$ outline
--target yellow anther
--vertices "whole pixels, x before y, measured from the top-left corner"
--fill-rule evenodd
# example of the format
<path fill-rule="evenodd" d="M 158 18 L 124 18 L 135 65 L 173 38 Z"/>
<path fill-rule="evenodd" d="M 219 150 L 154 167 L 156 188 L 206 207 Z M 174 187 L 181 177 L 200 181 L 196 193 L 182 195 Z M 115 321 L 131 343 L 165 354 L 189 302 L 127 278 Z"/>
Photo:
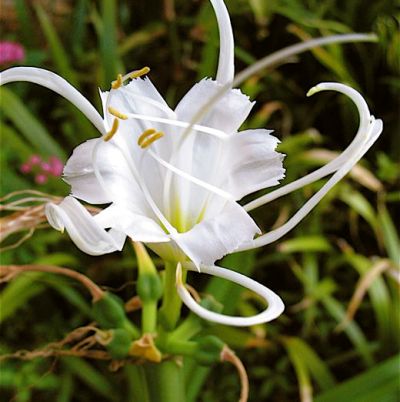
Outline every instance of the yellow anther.
<path fill-rule="evenodd" d="M 155 134 L 157 131 L 153 128 L 151 128 L 146 130 L 139 136 L 138 141 L 138 145 L 142 146 L 141 145 L 146 138 L 151 135 Z"/>
<path fill-rule="evenodd" d="M 128 118 L 128 116 L 127 115 L 120 112 L 114 108 L 110 106 L 109 108 L 108 106 L 108 112 L 114 116 L 118 118 L 123 120 L 127 120 Z"/>
<path fill-rule="evenodd" d="M 111 85 L 112 89 L 117 89 L 121 87 L 123 83 L 123 78 L 121 74 L 118 74 L 117 76 L 117 80 L 113 81 Z"/>
<path fill-rule="evenodd" d="M 116 118 L 115 118 L 112 125 L 111 130 L 108 132 L 103 136 L 103 140 L 107 142 L 108 141 L 115 135 L 118 129 L 119 125 L 119 120 Z"/>
<path fill-rule="evenodd" d="M 146 148 L 151 145 L 151 144 L 164 136 L 164 133 L 162 132 L 156 132 L 156 133 L 146 138 L 140 145 L 143 149 Z"/>
<path fill-rule="evenodd" d="M 131 73 L 129 75 L 130 78 L 133 79 L 140 77 L 149 73 L 150 72 L 150 68 L 146 66 L 142 68 L 142 69 L 134 71 Z"/>

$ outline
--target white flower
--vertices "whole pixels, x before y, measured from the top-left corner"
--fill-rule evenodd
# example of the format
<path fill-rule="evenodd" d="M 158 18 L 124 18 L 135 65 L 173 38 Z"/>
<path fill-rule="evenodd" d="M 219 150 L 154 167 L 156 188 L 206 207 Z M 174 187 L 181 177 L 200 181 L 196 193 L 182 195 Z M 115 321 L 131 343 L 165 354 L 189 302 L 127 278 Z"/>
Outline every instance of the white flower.
<path fill-rule="evenodd" d="M 357 92 L 341 84 L 327 83 L 316 86 L 311 93 L 323 90 L 334 90 L 344 93 L 354 100 L 360 112 L 360 128 L 353 142 L 337 159 L 305 177 L 255 200 L 244 206 L 238 203 L 243 197 L 258 190 L 279 184 L 284 175 L 282 163 L 283 155 L 274 151 L 279 141 L 266 129 L 238 131 L 255 104 L 246 96 L 232 86 L 254 71 L 254 67 L 242 73 L 234 80 L 234 46 L 232 30 L 227 10 L 222 0 L 211 0 L 217 17 L 220 35 L 220 55 L 216 80 L 205 79 L 194 85 L 173 110 L 167 104 L 148 78 L 142 78 L 150 70 L 146 68 L 117 78 L 109 92 L 100 92 L 103 106 L 103 119 L 86 99 L 63 79 L 51 72 L 35 68 L 16 67 L 1 73 L 2 84 L 14 81 L 29 81 L 48 87 L 71 101 L 88 117 L 101 133 L 101 137 L 89 140 L 77 147 L 64 167 L 64 180 L 71 185 L 71 194 L 59 204 L 48 204 L 46 212 L 50 225 L 59 230 L 66 229 L 71 238 L 80 249 L 91 255 L 100 255 L 122 249 L 126 237 L 145 243 L 164 259 L 178 263 L 177 276 L 178 292 L 186 305 L 202 317 L 210 320 L 233 325 L 250 325 L 271 320 L 281 314 L 284 308 L 281 299 L 267 288 L 242 275 L 213 265 L 215 261 L 232 252 L 258 247 L 279 239 L 296 225 L 319 201 L 334 184 L 341 179 L 364 154 L 381 132 L 381 121 L 370 116 L 367 105 Z M 269 302 L 268 308 L 261 314 L 246 318 L 225 316 L 210 312 L 196 304 L 181 282 L 181 263 L 185 269 L 196 270 L 229 279 L 255 291 Z M 248 212 L 255 208 L 329 174 L 334 175 L 284 226 L 263 235 Z M 365 35 L 349 35 L 316 40 L 311 44 L 301 44 L 284 51 L 277 58 L 287 57 L 318 44 L 356 40 L 367 40 Z M 101 212 L 93 217 L 76 199 L 95 204 L 109 204 Z M 265 65 L 258 63 L 258 70 Z"/>

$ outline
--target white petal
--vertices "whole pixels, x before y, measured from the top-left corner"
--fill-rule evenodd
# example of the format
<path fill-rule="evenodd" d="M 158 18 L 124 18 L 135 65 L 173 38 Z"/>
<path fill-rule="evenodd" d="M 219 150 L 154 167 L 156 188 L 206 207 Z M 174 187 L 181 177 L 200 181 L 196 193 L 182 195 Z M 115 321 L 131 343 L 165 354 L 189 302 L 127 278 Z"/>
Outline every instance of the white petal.
<path fill-rule="evenodd" d="M 208 310 L 199 305 L 192 297 L 183 284 L 181 278 L 181 268 L 178 263 L 177 274 L 177 290 L 184 304 L 196 314 L 206 320 L 221 324 L 240 327 L 260 324 L 268 322 L 276 318 L 284 312 L 284 305 L 280 297 L 272 291 L 259 283 L 239 273 L 213 265 L 214 266 L 207 266 L 201 265 L 200 272 L 226 279 L 238 284 L 254 292 L 262 298 L 268 303 L 268 307 L 262 312 L 256 315 L 248 317 L 238 317 L 219 314 Z M 187 264 L 183 264 L 187 270 L 198 271 L 193 265 Z"/>
<path fill-rule="evenodd" d="M 249 130 L 243 131 L 232 136 L 225 143 L 223 153 L 223 160 L 218 174 L 221 178 L 220 187 L 229 193 L 234 195 L 236 200 L 238 200 L 247 195 L 258 190 L 279 184 L 279 182 L 284 176 L 285 169 L 283 167 L 282 162 L 284 155 L 274 151 L 279 141 L 279 140 L 270 134 L 271 131 L 261 129 L 257 130 Z"/>
<path fill-rule="evenodd" d="M 0 85 L 1 85 L 11 82 L 23 81 L 35 83 L 50 89 L 64 97 L 76 106 L 94 125 L 103 135 L 105 131 L 104 123 L 102 118 L 93 106 L 85 97 L 63 78 L 52 72 L 40 68 L 28 67 L 14 67 L 0 73 Z"/>
<path fill-rule="evenodd" d="M 98 224 L 105 228 L 109 228 L 111 227 L 123 233 L 129 237 L 134 241 L 138 241 L 146 243 L 160 243 L 169 242 L 170 238 L 154 220 L 148 217 L 134 213 L 115 204 L 105 209 L 95 216 L 95 219 Z"/>
<path fill-rule="evenodd" d="M 72 155 L 67 161 L 63 171 L 64 179 L 71 187 L 71 194 L 76 197 L 90 203 L 97 204 L 109 203 L 112 202 L 110 194 L 105 192 L 95 176 L 92 161 L 92 155 L 93 149 L 99 139 L 92 139 L 81 144 L 75 148 Z"/>
<path fill-rule="evenodd" d="M 53 228 L 61 231 L 65 228 L 73 241 L 79 249 L 90 255 L 100 255 L 113 252 L 117 250 L 121 250 L 125 240 L 125 236 L 115 230 L 107 232 L 97 223 L 93 217 L 77 200 L 72 197 L 67 197 L 59 204 L 47 204 L 45 213 L 50 224 Z"/>
<path fill-rule="evenodd" d="M 382 132 L 383 126 L 382 121 L 371 116 L 367 105 L 361 95 L 353 89 L 342 84 L 334 83 L 325 83 L 317 85 L 315 92 L 322 90 L 334 90 L 345 94 L 351 98 L 355 103 L 358 109 L 360 116 L 360 123 L 356 138 L 353 143 L 341 154 L 347 156 L 343 159 L 339 156 L 336 160 L 332 161 L 336 171 L 330 179 L 325 183 L 323 187 L 306 202 L 299 211 L 284 224 L 280 227 L 272 231 L 261 236 L 245 245 L 240 246 L 241 251 L 262 246 L 268 244 L 277 240 L 294 228 L 312 210 L 334 185 L 340 181 L 363 156 L 373 144 Z M 341 165 L 335 166 L 338 159 L 342 162 Z M 357 148 L 353 146 L 355 141 L 357 144 Z"/>
<path fill-rule="evenodd" d="M 103 105 L 103 109 L 109 125 L 110 125 L 114 118 L 108 111 L 108 107 L 112 107 L 123 113 L 132 113 L 146 115 L 163 118 L 175 119 L 175 114 L 173 110 L 171 110 L 163 98 L 152 83 L 149 78 L 145 77 L 146 78 L 137 78 L 117 89 L 102 93 L 101 94 Z"/>
<path fill-rule="evenodd" d="M 227 202 L 221 211 L 210 218 L 206 218 L 196 225 L 189 231 L 171 236 L 178 245 L 197 267 L 201 264 L 210 265 L 227 254 L 235 251 L 241 245 L 246 242 L 251 241 L 256 234 L 260 233 L 260 230 L 252 219 L 239 204 L 231 202 Z"/>
<path fill-rule="evenodd" d="M 218 68 L 216 79 L 221 84 L 231 83 L 233 81 L 234 73 L 234 41 L 231 22 L 227 8 L 222 0 L 210 0 L 214 9 L 218 23 L 220 42 L 220 48 Z"/>
<path fill-rule="evenodd" d="M 236 89 L 231 89 L 225 93 L 221 99 L 212 107 L 206 117 L 201 121 L 196 121 L 192 123 L 203 124 L 203 125 L 219 129 L 227 133 L 232 133 L 236 132 L 247 117 L 251 110 L 254 104 L 246 95 L 242 94 L 240 90 Z M 207 100 L 213 97 L 223 86 L 217 82 L 209 79 L 204 79 L 192 87 L 179 103 L 175 110 L 179 121 L 191 122 L 199 107 L 202 103 L 206 104 Z"/>
<path fill-rule="evenodd" d="M 69 159 L 64 169 L 64 180 L 71 185 L 71 191 L 72 195 L 87 202 L 97 204 L 116 202 L 123 208 L 132 212 L 144 215 L 152 216 L 151 212 L 145 200 L 141 189 L 130 170 L 130 167 L 123 152 L 111 141 L 105 142 L 101 139 L 92 139 L 78 146 Z M 99 182 L 99 177 L 95 175 L 93 164 L 93 152 L 96 146 L 98 146 L 96 160 L 102 183 Z"/>

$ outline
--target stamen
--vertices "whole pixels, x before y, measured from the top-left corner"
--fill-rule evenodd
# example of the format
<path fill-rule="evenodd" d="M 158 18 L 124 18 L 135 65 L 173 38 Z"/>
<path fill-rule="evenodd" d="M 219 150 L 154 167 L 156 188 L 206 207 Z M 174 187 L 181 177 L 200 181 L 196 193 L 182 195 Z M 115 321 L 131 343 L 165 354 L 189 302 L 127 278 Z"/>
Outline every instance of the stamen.
<path fill-rule="evenodd" d="M 149 136 L 140 144 L 139 145 L 144 149 L 150 146 L 151 144 L 164 136 L 164 133 L 162 132 L 157 132 L 153 135 Z"/>
<path fill-rule="evenodd" d="M 155 134 L 157 131 L 153 128 L 149 128 L 151 129 L 147 129 L 139 136 L 138 141 L 138 145 L 142 146 L 141 145 L 146 138 L 151 135 Z"/>
<path fill-rule="evenodd" d="M 116 133 L 118 129 L 119 125 L 119 120 L 116 118 L 114 118 L 114 120 L 110 131 L 109 131 L 103 136 L 103 140 L 106 142 L 110 140 Z"/>
<path fill-rule="evenodd" d="M 150 68 L 147 66 L 146 66 L 139 70 L 136 70 L 129 74 L 129 78 L 133 79 L 138 78 L 149 73 L 150 72 Z"/>
<path fill-rule="evenodd" d="M 123 120 L 127 120 L 128 118 L 128 116 L 127 115 L 120 112 L 114 108 L 110 106 L 108 108 L 108 112 L 114 116 L 118 118 Z"/>
<path fill-rule="evenodd" d="M 121 87 L 123 83 L 123 79 L 121 74 L 118 74 L 117 76 L 117 80 L 116 80 L 112 82 L 111 87 L 113 89 L 117 89 Z"/>

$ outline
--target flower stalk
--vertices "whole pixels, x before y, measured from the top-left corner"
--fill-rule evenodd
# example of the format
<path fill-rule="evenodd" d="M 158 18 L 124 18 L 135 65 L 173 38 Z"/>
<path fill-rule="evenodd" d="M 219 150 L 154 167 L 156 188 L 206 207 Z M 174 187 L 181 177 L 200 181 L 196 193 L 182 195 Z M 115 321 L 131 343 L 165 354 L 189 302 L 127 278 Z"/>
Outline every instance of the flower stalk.
<path fill-rule="evenodd" d="M 137 242 L 132 242 L 136 253 L 138 264 L 138 270 L 137 293 L 140 298 L 142 305 L 142 331 L 144 334 L 149 333 L 156 333 L 157 317 L 157 304 L 162 295 L 163 291 L 162 284 L 160 278 L 153 262 L 143 245 Z"/>
<path fill-rule="evenodd" d="M 176 289 L 176 264 L 172 262 L 165 262 L 164 279 L 164 290 L 162 304 L 159 314 L 160 314 L 160 322 L 164 329 L 168 331 L 172 331 L 176 326 L 179 319 L 182 305 L 182 301 Z M 186 273 L 182 273 L 182 282 L 186 281 Z"/>

